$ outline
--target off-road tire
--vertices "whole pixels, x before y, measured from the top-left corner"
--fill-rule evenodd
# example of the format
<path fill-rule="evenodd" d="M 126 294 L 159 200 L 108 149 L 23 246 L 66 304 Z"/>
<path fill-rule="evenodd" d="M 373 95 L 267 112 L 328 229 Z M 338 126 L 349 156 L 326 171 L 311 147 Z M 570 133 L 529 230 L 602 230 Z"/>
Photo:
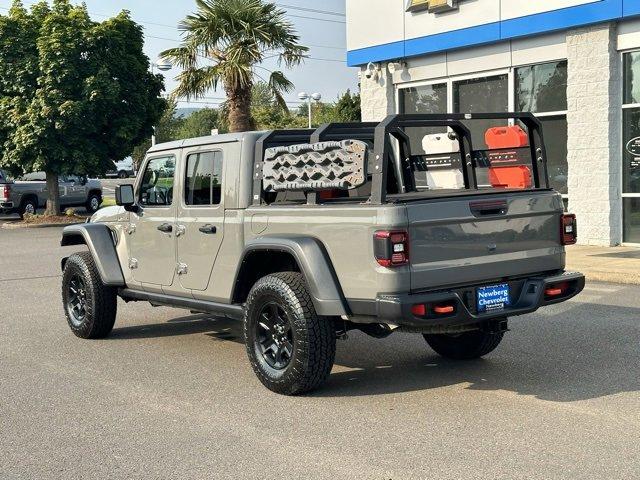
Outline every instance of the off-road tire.
<path fill-rule="evenodd" d="M 20 218 L 24 218 L 24 217 L 26 213 L 32 213 L 27 211 L 30 209 L 27 207 L 32 206 L 33 208 L 33 214 L 37 213 L 38 204 L 37 200 L 36 200 L 32 198 L 28 198 L 24 200 L 23 200 L 20 206 L 19 211 Z"/>
<path fill-rule="evenodd" d="M 65 265 L 62 281 L 62 293 L 63 305 L 69 326 L 74 334 L 78 337 L 86 339 L 97 339 L 106 337 L 112 330 L 115 322 L 117 310 L 117 293 L 114 287 L 105 286 L 101 280 L 95 263 L 92 256 L 89 252 L 80 252 L 69 257 Z M 86 294 L 86 314 L 84 320 L 80 323 L 73 320 L 69 310 L 70 286 L 73 278 L 80 278 L 84 283 Z"/>
<path fill-rule="evenodd" d="M 252 367 L 259 380 L 269 389 L 277 393 L 287 395 L 297 395 L 309 392 L 318 388 L 327 380 L 334 363 L 336 347 L 336 337 L 333 319 L 317 315 L 304 278 L 299 272 L 283 272 L 266 276 L 257 281 L 251 290 L 246 301 L 244 319 L 244 337 L 247 353 Z M 282 309 L 290 321 L 293 338 L 293 353 L 287 366 L 279 370 L 269 365 L 260 350 L 257 329 L 258 321 L 265 306 L 274 303 Z"/>
<path fill-rule="evenodd" d="M 493 333 L 479 330 L 454 335 L 448 334 L 425 334 L 423 335 L 427 343 L 435 352 L 444 357 L 455 360 L 468 360 L 480 358 L 492 352 L 500 343 L 503 337 L 504 333 Z"/>
<path fill-rule="evenodd" d="M 88 198 L 85 207 L 87 212 L 92 214 L 99 210 L 101 203 L 102 205 L 102 200 L 100 196 L 96 194 L 91 194 Z M 94 206 L 92 206 L 92 202 L 94 199 L 97 200 L 97 208 L 94 208 Z"/>

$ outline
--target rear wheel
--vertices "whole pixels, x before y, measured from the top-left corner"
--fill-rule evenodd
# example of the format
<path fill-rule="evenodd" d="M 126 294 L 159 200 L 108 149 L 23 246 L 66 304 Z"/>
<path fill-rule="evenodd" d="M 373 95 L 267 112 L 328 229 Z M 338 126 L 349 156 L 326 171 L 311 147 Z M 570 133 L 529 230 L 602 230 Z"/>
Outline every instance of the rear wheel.
<path fill-rule="evenodd" d="M 19 212 L 20 217 L 23 218 L 26 214 L 32 215 L 36 214 L 37 210 L 37 200 L 30 198 L 26 198 L 21 204 Z"/>
<path fill-rule="evenodd" d="M 99 195 L 95 194 L 91 194 L 87 200 L 86 209 L 88 213 L 94 213 L 100 208 L 101 202 L 101 198 Z"/>
<path fill-rule="evenodd" d="M 500 332 L 495 333 L 481 330 L 466 332 L 459 334 L 427 334 L 423 335 L 427 343 L 435 352 L 444 357 L 456 360 L 469 360 L 479 358 L 495 350 L 502 340 L 504 333 Z"/>
<path fill-rule="evenodd" d="M 83 252 L 72 255 L 66 262 L 63 274 L 62 285 L 62 295 L 65 312 L 70 328 L 77 337 L 88 339 L 105 338 L 111 331 L 115 323 L 117 308 L 117 296 L 115 288 L 106 286 L 102 283 L 93 258 L 89 252 Z"/>
<path fill-rule="evenodd" d="M 121 179 L 127 179 L 129 176 L 127 172 L 123 170 L 122 170 L 118 172 L 118 177 Z"/>
<path fill-rule="evenodd" d="M 331 319 L 317 316 L 303 276 L 296 272 L 284 272 L 263 277 L 254 286 L 249 294 L 245 307 L 244 328 L 244 338 L 248 356 L 255 373 L 263 384 L 274 392 L 287 395 L 296 395 L 311 391 L 321 386 L 327 379 L 333 366 L 335 356 L 336 340 L 334 325 Z"/>

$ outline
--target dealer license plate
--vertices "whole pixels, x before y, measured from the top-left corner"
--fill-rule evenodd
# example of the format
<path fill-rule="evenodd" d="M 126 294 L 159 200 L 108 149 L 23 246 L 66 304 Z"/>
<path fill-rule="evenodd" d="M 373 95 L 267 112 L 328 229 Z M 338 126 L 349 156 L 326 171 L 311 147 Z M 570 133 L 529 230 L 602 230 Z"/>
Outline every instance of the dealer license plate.
<path fill-rule="evenodd" d="M 500 284 L 491 286 L 481 287 L 477 289 L 477 309 L 479 313 L 486 312 L 504 310 L 510 303 L 510 292 L 508 284 Z"/>

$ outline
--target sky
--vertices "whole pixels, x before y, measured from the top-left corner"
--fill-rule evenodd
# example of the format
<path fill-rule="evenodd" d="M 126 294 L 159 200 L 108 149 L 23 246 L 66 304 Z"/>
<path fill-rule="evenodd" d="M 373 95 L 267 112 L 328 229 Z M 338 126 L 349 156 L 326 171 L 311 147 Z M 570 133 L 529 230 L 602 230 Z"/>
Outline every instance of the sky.
<path fill-rule="evenodd" d="M 357 92 L 357 74 L 355 69 L 346 67 L 346 47 L 345 0 L 325 0 L 321 2 L 312 2 L 308 0 L 274 0 L 284 9 L 301 38 L 301 43 L 310 48 L 309 57 L 302 66 L 286 72 L 287 76 L 295 85 L 296 89 L 285 96 L 294 108 L 299 102 L 298 93 L 304 91 L 310 93 L 320 93 L 325 101 L 334 101 L 338 95 L 349 89 Z M 195 0 L 84 0 L 94 20 L 100 21 L 125 9 L 130 11 L 133 19 L 144 27 L 145 35 L 145 52 L 153 62 L 157 61 L 158 56 L 161 51 L 178 45 L 181 36 L 176 24 L 195 9 Z M 217 106 L 224 100 L 224 92 L 211 92 L 196 103 L 179 102 L 178 108 Z M 175 78 L 180 72 L 175 69 L 164 73 L 168 92 L 176 86 Z M 10 5 L 12 0 L 0 0 L 0 14 L 5 12 Z M 279 68 L 274 60 L 264 62 L 263 67 L 271 70 Z M 22 0 L 26 6 L 36 2 L 32 0 Z M 331 14 L 317 12 L 318 10 L 331 12 Z M 72 0 L 74 4 L 81 2 Z"/>

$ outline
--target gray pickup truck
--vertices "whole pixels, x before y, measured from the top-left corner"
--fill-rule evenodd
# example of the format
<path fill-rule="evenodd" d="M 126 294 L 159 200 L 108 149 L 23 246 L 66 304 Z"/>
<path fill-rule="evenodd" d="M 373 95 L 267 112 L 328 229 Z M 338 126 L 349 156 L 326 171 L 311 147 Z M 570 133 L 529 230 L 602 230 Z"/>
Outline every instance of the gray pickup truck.
<path fill-rule="evenodd" d="M 116 188 L 117 206 L 99 210 L 87 224 L 65 227 L 61 245 L 86 245 L 88 250 L 63 259 L 62 298 L 68 323 L 75 336 L 96 339 L 110 334 L 116 318 L 117 298 L 185 309 L 241 320 L 248 357 L 257 376 L 266 387 L 281 394 L 300 394 L 318 388 L 328 378 L 334 362 L 336 340 L 355 328 L 380 339 L 397 331 L 419 333 L 438 354 L 457 360 L 476 359 L 496 349 L 507 329 L 507 318 L 570 299 L 584 288 L 583 274 L 565 271 L 565 246 L 576 242 L 576 217 L 564 213 L 562 197 L 549 186 L 541 124 L 531 114 L 395 115 L 380 123 L 332 124 L 313 130 L 291 130 L 220 135 L 157 145 L 149 151 L 135 184 Z M 471 134 L 468 125 L 476 119 L 489 126 L 484 135 Z"/>
<path fill-rule="evenodd" d="M 26 214 L 34 214 L 38 209 L 45 206 L 47 198 L 46 176 L 44 172 L 37 172 L 25 175 L 22 179 L 17 181 L 11 180 L 5 172 L 0 171 L 0 214 L 18 214 L 22 217 Z M 99 180 L 88 179 L 82 176 L 72 175 L 61 175 L 59 179 L 60 202 L 63 207 L 85 207 L 90 214 L 97 211 L 102 203 L 102 186 Z"/>

